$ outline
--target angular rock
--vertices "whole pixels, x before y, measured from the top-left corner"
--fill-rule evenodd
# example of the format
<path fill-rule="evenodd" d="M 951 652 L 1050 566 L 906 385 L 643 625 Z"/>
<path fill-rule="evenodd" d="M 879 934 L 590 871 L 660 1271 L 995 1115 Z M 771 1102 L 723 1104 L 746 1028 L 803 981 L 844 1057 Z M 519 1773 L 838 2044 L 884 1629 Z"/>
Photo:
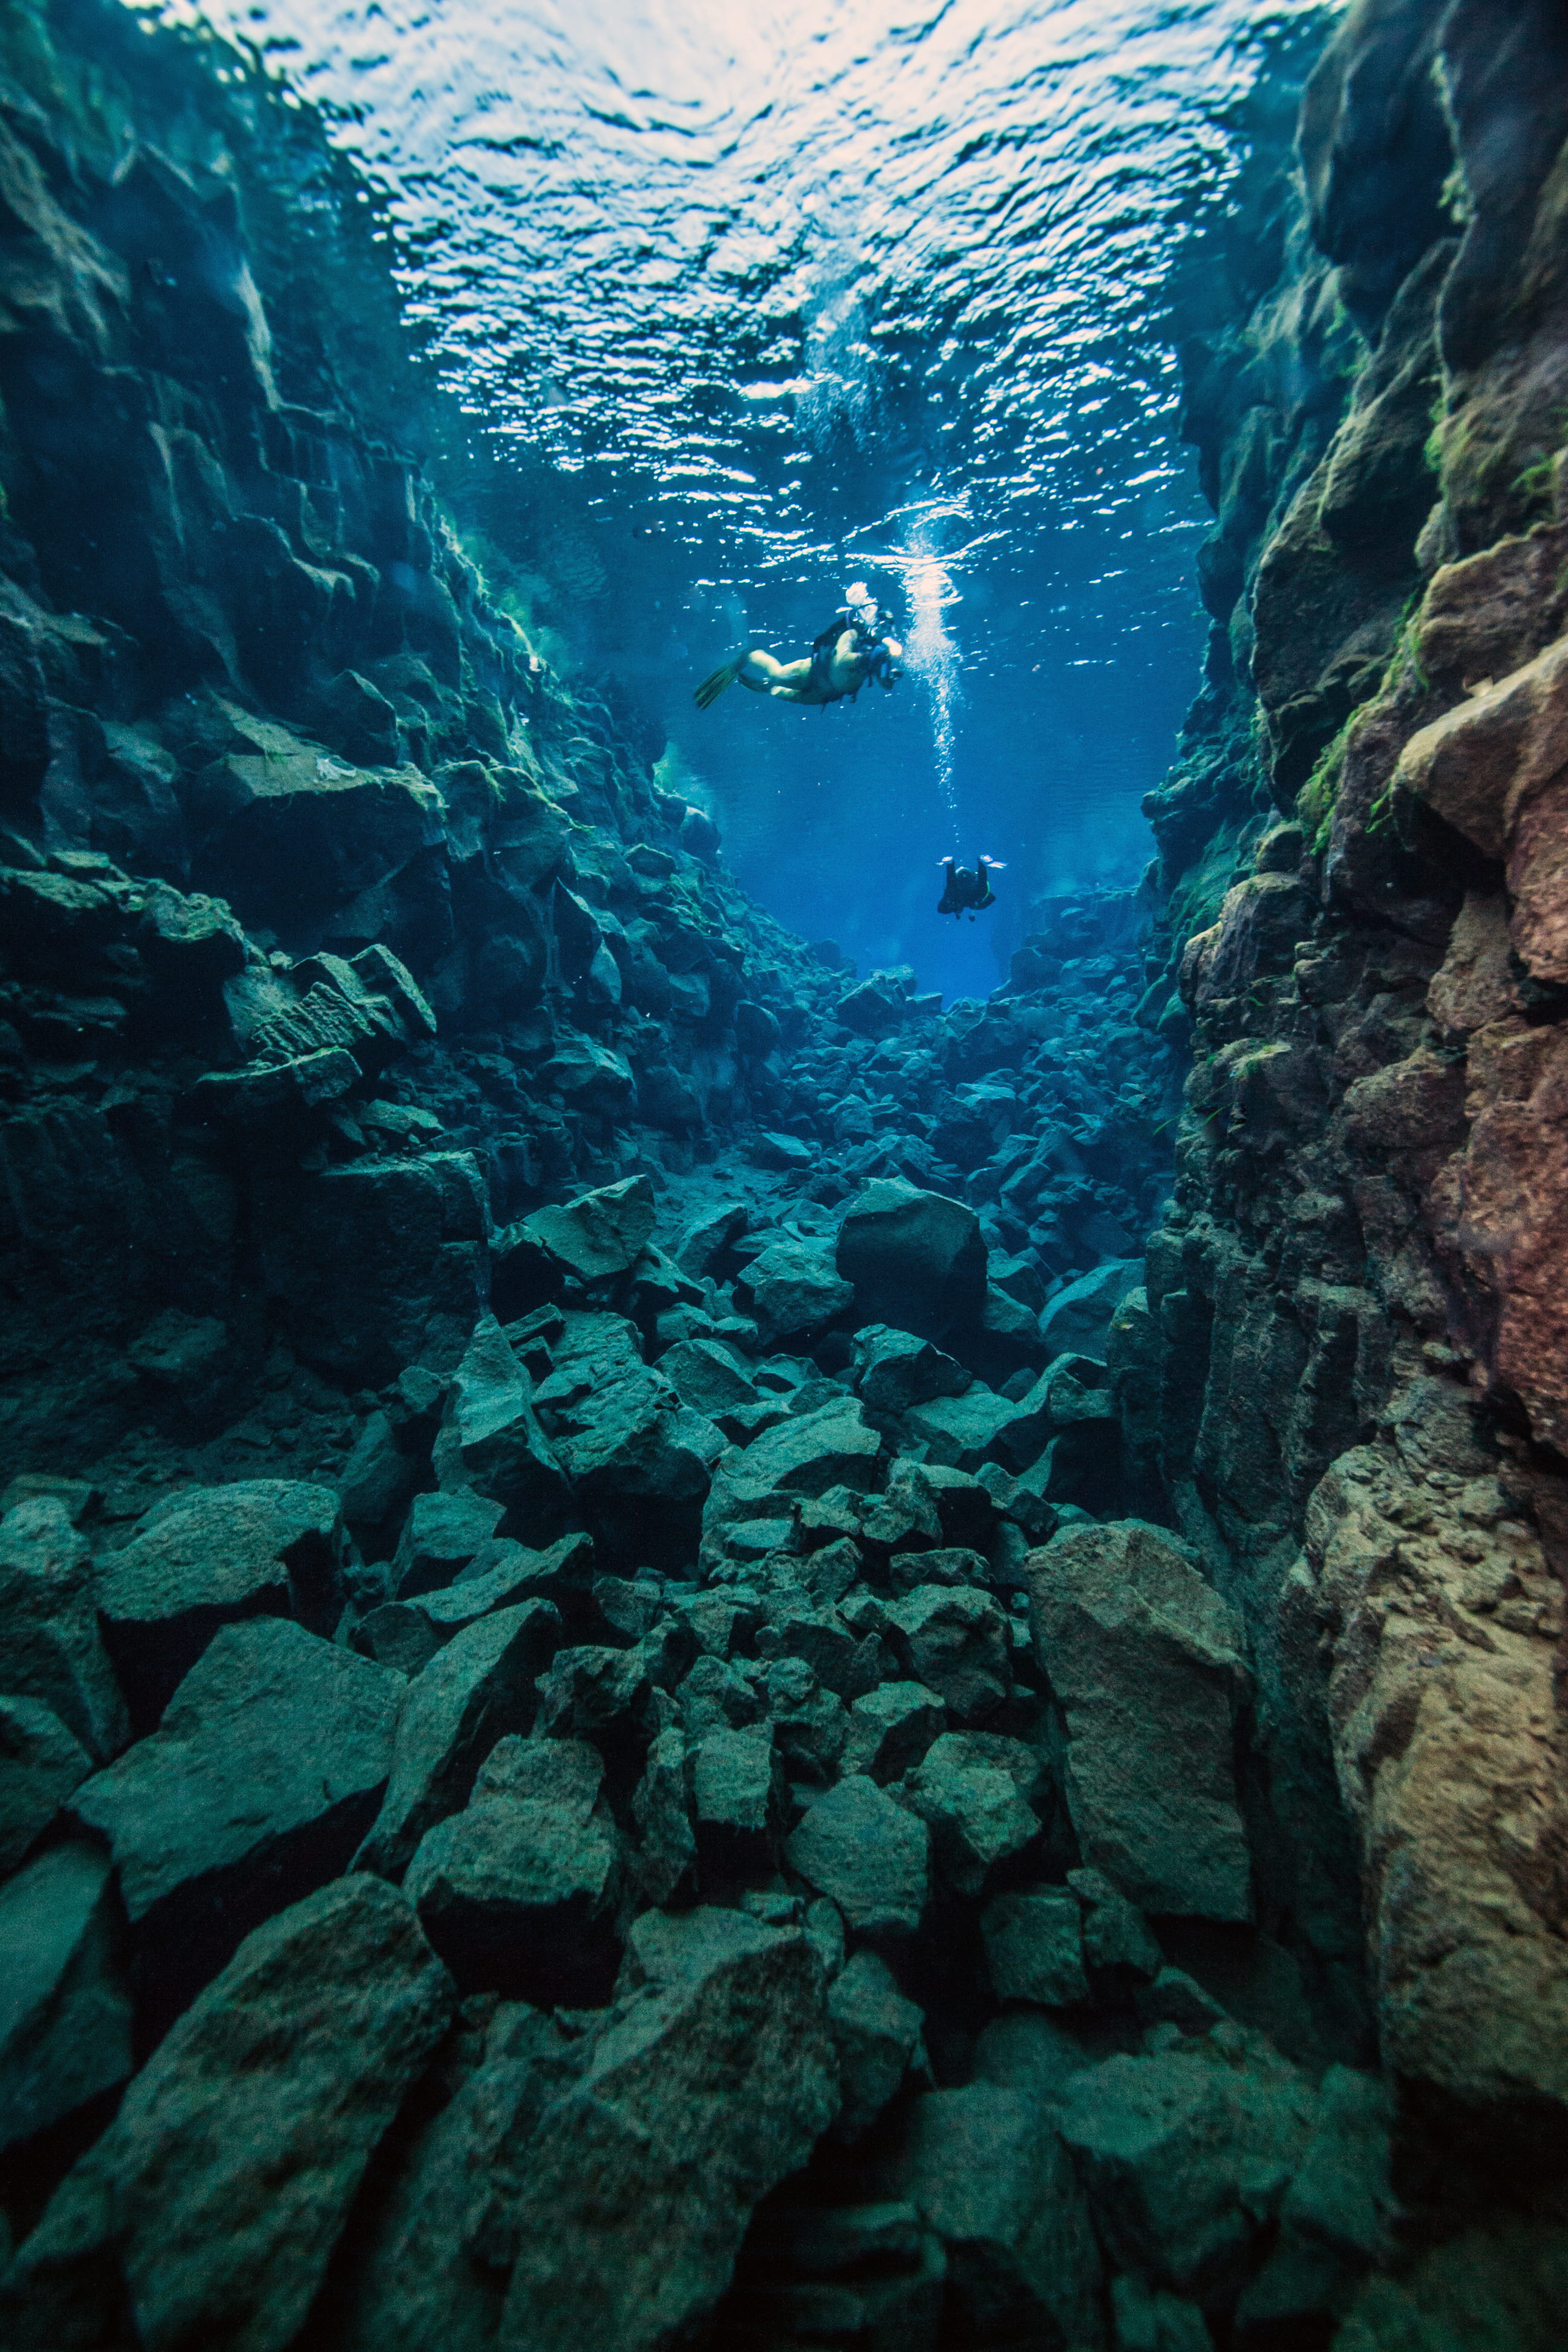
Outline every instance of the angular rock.
<path fill-rule="evenodd" d="M 837 1485 L 862 1493 L 868 1487 L 882 1441 L 864 1420 L 858 1403 L 847 1398 L 817 1411 L 793 1417 L 757 1437 L 744 1451 L 733 1449 L 720 1461 L 704 1516 L 705 1527 L 733 1519 L 763 1518 L 785 1514 L 793 1498 L 818 1497 Z"/>
<path fill-rule="evenodd" d="M 147 1514 L 129 1544 L 101 1562 L 96 1593 L 100 1629 L 139 1733 L 150 1730 L 220 1625 L 262 1615 L 294 1615 L 317 1633 L 331 1633 L 342 1607 L 336 1581 L 345 1546 L 336 1492 L 328 1486 L 282 1480 L 258 1480 L 175 1493 Z"/>
<path fill-rule="evenodd" d="M 101 1761 L 117 1753 L 131 1735 L 126 1707 L 98 1630 L 89 1546 L 58 1497 L 43 1496 L 16 1504 L 0 1523 L 0 1648 L 4 1653 L 4 1682 L 12 1694 L 43 1702 L 93 1757 Z"/>
<path fill-rule="evenodd" d="M 852 1928 L 873 1938 L 910 1935 L 918 1928 L 929 1895 L 928 1835 L 924 1823 L 897 1804 L 864 1775 L 855 1773 L 818 1798 L 785 1844 L 787 1862 L 809 1885 L 836 1902 Z"/>
<path fill-rule="evenodd" d="M 576 1318 L 554 1351 L 556 1369 L 535 1391 L 535 1403 L 550 1432 L 552 1445 L 576 1494 L 588 1505 L 618 1502 L 673 1505 L 698 1501 L 708 1493 L 711 1466 L 724 1450 L 723 1437 L 704 1416 L 685 1405 L 663 1371 L 641 1361 L 634 1328 L 617 1318 Z"/>
<path fill-rule="evenodd" d="M 540 1209 L 525 1220 L 521 1230 L 582 1282 L 594 1283 L 629 1270 L 652 1235 L 656 1210 L 651 1182 L 646 1175 L 638 1175 L 581 1196 L 565 1204 Z"/>
<path fill-rule="evenodd" d="M 333 2336 L 334 2352 L 426 2352 L 437 2343 L 447 2352 L 486 2352 L 494 2342 L 502 2284 L 517 2252 L 516 2202 L 527 2166 L 529 2143 L 547 2106 L 579 2078 L 592 2046 L 587 2037 L 574 2037 L 552 2018 L 523 2004 L 500 2004 L 484 2030 L 482 2056 L 451 2099 L 418 2133 L 373 2225 L 372 2238 L 355 2278 L 353 2298 Z"/>
<path fill-rule="evenodd" d="M 869 1412 L 894 1419 L 935 1397 L 962 1395 L 972 1384 L 973 1376 L 964 1366 L 917 1335 L 875 1323 L 858 1331 L 853 1344 L 857 1390 Z"/>
<path fill-rule="evenodd" d="M 1089 2000 L 1089 1989 L 1085 1969 L 1079 1907 L 1070 1892 L 1039 1889 L 995 1896 L 981 1916 L 981 1931 L 993 1985 L 999 2000 L 1028 2001 L 1049 2007 L 1073 2006 Z"/>
<path fill-rule="evenodd" d="M 460 1488 L 447 1493 L 427 1493 L 416 1496 L 393 1559 L 391 1574 L 394 1590 L 405 1601 L 448 1586 L 490 1540 L 505 1512 L 503 1504 Z"/>
<path fill-rule="evenodd" d="M 890 1680 L 856 1699 L 850 1710 L 847 1736 L 842 1761 L 845 1772 L 864 1772 L 880 1786 L 900 1779 L 921 1762 L 930 1747 L 945 1728 L 945 1709 L 940 1698 L 921 1683 Z"/>
<path fill-rule="evenodd" d="M 464 1990 L 491 1990 L 548 2005 L 593 2006 L 607 1999 L 620 1955 L 614 1914 L 620 1871 L 619 1839 L 599 1793 L 605 1768 L 595 1749 L 581 1740 L 506 1738 L 499 1743 L 479 1770 L 466 1811 L 437 1823 L 423 1838 L 404 1881 L 432 1944 Z"/>
<path fill-rule="evenodd" d="M 910 1678 L 936 1692 L 959 1723 L 974 1723 L 994 1712 L 1006 1696 L 1012 1682 L 1006 1619 L 991 1597 L 968 1587 L 921 1585 L 885 1611 L 890 1643 Z"/>
<path fill-rule="evenodd" d="M 858 1323 L 880 1323 L 939 1341 L 953 1327 L 979 1315 L 984 1297 L 986 1251 L 975 1213 L 961 1203 L 896 1179 L 881 1179 L 868 1184 L 842 1220 L 837 1248 L 837 1272 L 854 1286 Z"/>
<path fill-rule="evenodd" d="M 687 1274 L 698 1279 L 710 1272 L 715 1259 L 748 1229 L 749 1213 L 742 1202 L 727 1203 L 704 1214 L 687 1228 L 674 1252 L 677 1262 Z"/>
<path fill-rule="evenodd" d="M 536 1599 L 485 1616 L 458 1633 L 412 1681 L 398 1716 L 389 1780 L 377 1819 L 355 1858 L 355 1865 L 395 1881 L 401 1878 L 427 1828 L 466 1805 L 482 1759 L 505 1736 L 527 1734 L 537 1708 L 536 1681 L 560 1644 L 560 1613 L 549 1601 Z"/>
<path fill-rule="evenodd" d="M 1247 1683 L 1236 1616 L 1168 1537 L 1139 1521 L 1065 1529 L 1029 1559 L 1036 1654 L 1063 1710 L 1066 1727 L 1065 1793 L 1085 1860 L 1143 1909 L 1226 1920 L 1248 1920 L 1252 1912 L 1250 1861 L 1235 1783 L 1234 1721 Z"/>
<path fill-rule="evenodd" d="M 95 1847 L 72 1843 L 49 1849 L 0 1887 L 0 2153 L 33 2137 L 125 2081 L 133 2069 L 132 2005 L 119 1966 L 123 1930 L 107 1855 Z"/>
<path fill-rule="evenodd" d="M 836 2127 L 837 2137 L 851 2143 L 864 2136 L 899 2090 L 910 2068 L 924 2065 L 923 2011 L 901 1994 L 888 1964 L 873 1951 L 860 1950 L 850 1958 L 828 1990 L 827 2011 L 840 2069 L 841 2104 Z"/>
<path fill-rule="evenodd" d="M 651 1903 L 666 1903 L 696 1863 L 698 1847 L 692 1823 L 686 1739 L 679 1727 L 661 1731 L 650 1744 L 643 1775 L 633 1796 L 632 1809 L 639 1840 L 635 1864 L 637 1879 Z"/>
<path fill-rule="evenodd" d="M 844 1699 L 854 1699 L 875 1686 L 881 1670 L 881 1646 L 875 1634 L 858 1635 L 835 1609 L 816 1608 L 787 1592 L 787 1589 L 767 1603 L 766 1621 L 755 1636 L 759 1657 L 803 1659 L 826 1688 Z"/>
<path fill-rule="evenodd" d="M 836 1270 L 832 1256 L 824 1246 L 796 1241 L 784 1241 L 764 1251 L 749 1265 L 736 1292 L 758 1324 L 763 1346 L 771 1347 L 791 1338 L 804 1342 L 817 1336 L 844 1313 L 854 1296 L 852 1286 Z"/>
<path fill-rule="evenodd" d="M 837 2071 L 825 2018 L 820 1965 L 804 1936 L 770 1930 L 737 1913 L 697 1911 L 678 1921 L 649 1915 L 663 1929 L 658 1957 L 644 1948 L 645 1990 L 599 2040 L 582 2082 L 548 2109 L 532 2141 L 515 2219 L 520 2250 L 498 2338 L 499 2352 L 580 2352 L 585 2345 L 615 2346 L 618 2352 L 654 2352 L 714 2303 L 727 2284 L 753 2206 L 803 2162 L 837 2108 Z"/>
<path fill-rule="evenodd" d="M 991 1582 L 991 1565 L 980 1553 L 960 1547 L 938 1547 L 928 1550 L 893 1554 L 889 1564 L 889 1573 L 895 1595 L 904 1598 L 921 1586 L 973 1589 Z"/>
<path fill-rule="evenodd" d="M 37 1839 L 53 1822 L 68 1796 L 93 1770 L 92 1759 L 50 1708 L 38 1699 L 0 1696 L 0 1879 L 17 1868 Z"/>
<path fill-rule="evenodd" d="M 1141 1259 L 1110 1260 L 1054 1293 L 1038 1318 L 1050 1354 L 1076 1354 L 1104 1361 L 1110 1323 L 1122 1297 L 1143 1280 L 1143 1265 Z"/>
<path fill-rule="evenodd" d="M 1025 1852 L 1039 1835 L 1042 1822 L 1027 1799 L 1037 1791 L 1040 1777 L 1039 1759 L 1022 1743 L 998 1735 L 947 1733 L 938 1739 L 897 1791 L 902 1802 L 930 1827 L 934 1862 L 945 1883 L 964 1897 L 977 1895 L 995 1864 Z"/>
<path fill-rule="evenodd" d="M 659 1358 L 659 1370 L 674 1387 L 682 1403 L 711 1419 L 721 1412 L 757 1403 L 757 1392 L 731 1351 L 718 1342 L 698 1338 L 677 1344 Z"/>
<path fill-rule="evenodd" d="M 742 1874 L 750 1866 L 765 1874 L 771 1843 L 778 1827 L 782 1791 L 771 1724 L 758 1724 L 741 1727 L 720 1726 L 706 1732 L 690 1754 L 689 1770 L 699 1855 L 706 1884 L 709 1874 Z"/>
<path fill-rule="evenodd" d="M 1208 2293 L 1236 2281 L 1258 2235 L 1279 2212 L 1316 2123 L 1316 2098 L 1308 2078 L 1277 2053 L 1262 2035 L 1229 2024 L 1153 2056 L 1116 2056 L 1071 2078 L 1059 2095 L 1059 2126 L 1078 2163 L 1110 2250 L 1118 2263 L 1170 2290 Z"/>
<path fill-rule="evenodd" d="M 338 1481 L 339 1503 L 345 1523 L 357 1529 L 370 1531 L 379 1528 L 404 1506 L 411 1495 L 417 1467 L 399 1447 L 392 1420 L 386 1412 L 377 1412 L 368 1415 Z"/>
<path fill-rule="evenodd" d="M 403 1678 L 283 1619 L 261 1619 L 221 1627 L 174 1695 L 159 1730 L 76 1791 L 71 1811 L 110 1843 L 135 1937 L 139 1987 L 159 2018 L 171 2016 L 226 1961 L 242 1937 L 259 1921 L 343 1870 L 374 1818 L 390 1769 Z"/>
<path fill-rule="evenodd" d="M 433 1457 L 437 1480 L 443 1487 L 469 1488 L 503 1505 L 529 1528 L 555 1515 L 565 1499 L 565 1478 L 541 1429 L 533 1408 L 531 1387 L 493 1315 L 482 1315 L 453 1381 Z"/>
<path fill-rule="evenodd" d="M 322 1888 L 257 1930 L 146 2063 L 107 2131 L 66 2179 L 5 2279 L 0 2313 L 16 2352 L 49 2352 L 117 2340 L 127 2323 L 145 2347 L 245 2345 L 250 2352 L 285 2352 L 305 2320 L 372 2153 L 447 2028 L 453 1992 L 403 1895 L 363 1874 Z"/>
<path fill-rule="evenodd" d="M 1084 1958 L 1091 1969 L 1124 1969 L 1144 1978 L 1157 1977 L 1164 1966 L 1163 1954 L 1135 1906 L 1126 1900 L 1100 1871 L 1083 1868 L 1068 1872 L 1068 1883 L 1083 1907 L 1082 1934 Z"/>
<path fill-rule="evenodd" d="M 977 2083 L 967 2088 L 930 2093 L 915 2105 L 901 2164 L 907 2193 L 949 2250 L 948 2306 L 961 2342 L 1026 2341 L 1073 2352 L 1105 2343 L 1100 2307 L 1103 2270 L 1089 2211 L 1068 2150 L 1044 2106 L 1024 2093 Z"/>

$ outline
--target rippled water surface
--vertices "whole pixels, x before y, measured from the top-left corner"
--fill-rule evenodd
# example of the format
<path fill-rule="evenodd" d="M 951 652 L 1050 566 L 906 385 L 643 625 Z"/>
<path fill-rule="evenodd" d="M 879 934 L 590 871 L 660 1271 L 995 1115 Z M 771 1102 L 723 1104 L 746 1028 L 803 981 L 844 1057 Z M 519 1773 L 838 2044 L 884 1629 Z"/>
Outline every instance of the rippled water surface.
<path fill-rule="evenodd" d="M 242 36 L 335 118 L 336 134 L 384 188 L 409 312 L 477 420 L 514 446 L 521 471 L 570 476 L 540 562 L 573 605 L 564 628 L 577 659 L 608 669 L 660 717 L 679 767 L 721 810 L 736 865 L 792 920 L 850 934 L 861 954 L 910 952 L 929 877 L 910 867 L 908 911 L 880 923 L 841 884 L 898 822 L 936 852 L 981 827 L 976 847 L 1016 851 L 1029 887 L 1129 868 L 1148 852 L 1135 801 L 1159 777 L 1202 643 L 1190 573 L 1200 507 L 1173 428 L 1172 288 L 1193 235 L 1221 223 L 1256 83 L 1270 53 L 1322 20 L 1314 0 L 823 0 L 817 6 L 705 0 L 280 0 L 242 8 L 209 0 L 208 17 Z M 854 572 L 899 602 L 920 673 L 888 707 L 802 715 L 733 694 L 698 720 L 689 687 L 742 634 L 797 651 Z"/>

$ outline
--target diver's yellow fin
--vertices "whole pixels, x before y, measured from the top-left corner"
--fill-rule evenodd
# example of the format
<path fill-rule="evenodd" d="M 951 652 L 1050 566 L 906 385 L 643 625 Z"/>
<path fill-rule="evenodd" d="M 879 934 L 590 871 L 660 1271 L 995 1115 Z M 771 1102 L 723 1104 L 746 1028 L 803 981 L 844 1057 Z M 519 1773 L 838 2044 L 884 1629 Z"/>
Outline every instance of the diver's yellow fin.
<path fill-rule="evenodd" d="M 743 651 L 733 656 L 702 681 L 695 690 L 693 698 L 700 709 L 706 709 L 735 682 L 747 656 Z"/>

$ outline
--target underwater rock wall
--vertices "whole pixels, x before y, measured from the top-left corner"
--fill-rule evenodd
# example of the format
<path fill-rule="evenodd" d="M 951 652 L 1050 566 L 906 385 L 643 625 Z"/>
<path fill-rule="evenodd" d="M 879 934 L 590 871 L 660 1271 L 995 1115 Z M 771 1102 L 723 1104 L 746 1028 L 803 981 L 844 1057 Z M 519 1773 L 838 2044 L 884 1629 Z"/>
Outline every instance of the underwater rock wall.
<path fill-rule="evenodd" d="M 1200 571 L 1213 625 L 1205 677 L 1173 772 L 1148 803 L 1162 853 L 1171 954 L 1139 1017 L 1193 1038 L 1173 1205 L 1152 1240 L 1138 1315 L 1140 1403 L 1180 1526 L 1244 1614 L 1258 1660 L 1276 1798 L 1304 1827 L 1328 1760 L 1359 1845 L 1383 2057 L 1422 2116 L 1433 2180 L 1518 2192 L 1562 2131 L 1568 1922 L 1559 1862 L 1566 1802 L 1558 1675 L 1567 1568 L 1568 1179 L 1560 1074 L 1567 1050 L 1561 664 L 1567 530 L 1568 40 L 1556 8 L 1361 5 L 1335 31 L 1305 91 L 1294 180 L 1256 236 L 1279 272 L 1247 319 L 1188 349 L 1186 424 L 1217 519 Z M 1466 2240 L 1478 2282 L 1493 2257 Z"/>

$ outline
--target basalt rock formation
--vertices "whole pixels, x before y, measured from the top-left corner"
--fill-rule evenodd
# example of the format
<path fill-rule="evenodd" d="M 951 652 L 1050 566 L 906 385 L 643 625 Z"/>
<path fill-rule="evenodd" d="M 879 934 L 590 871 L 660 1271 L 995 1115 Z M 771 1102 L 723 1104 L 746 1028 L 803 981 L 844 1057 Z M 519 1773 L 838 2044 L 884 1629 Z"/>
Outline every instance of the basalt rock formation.
<path fill-rule="evenodd" d="M 553 671 L 489 593 L 415 447 L 439 407 L 401 358 L 377 231 L 306 111 L 189 41 L 87 0 L 53 0 L 5 26 L 0 325 L 4 1493 L 0 1544 L 0 2150 L 5 2341 L 78 2347 L 906 2347 L 1182 2352 L 1555 2344 L 1567 2242 L 1559 1659 L 1564 1559 L 1560 773 L 1562 192 L 1568 61 L 1546 9 L 1354 7 L 1306 83 L 1294 155 L 1258 147 L 1228 231 L 1235 315 L 1188 341 L 1186 418 L 1217 513 L 1201 575 L 1215 629 L 1177 767 L 1148 803 L 1160 857 L 1140 889 L 1048 903 L 993 998 L 952 1006 L 789 938 L 730 882 L 710 819 L 661 791 L 635 720 Z"/>

